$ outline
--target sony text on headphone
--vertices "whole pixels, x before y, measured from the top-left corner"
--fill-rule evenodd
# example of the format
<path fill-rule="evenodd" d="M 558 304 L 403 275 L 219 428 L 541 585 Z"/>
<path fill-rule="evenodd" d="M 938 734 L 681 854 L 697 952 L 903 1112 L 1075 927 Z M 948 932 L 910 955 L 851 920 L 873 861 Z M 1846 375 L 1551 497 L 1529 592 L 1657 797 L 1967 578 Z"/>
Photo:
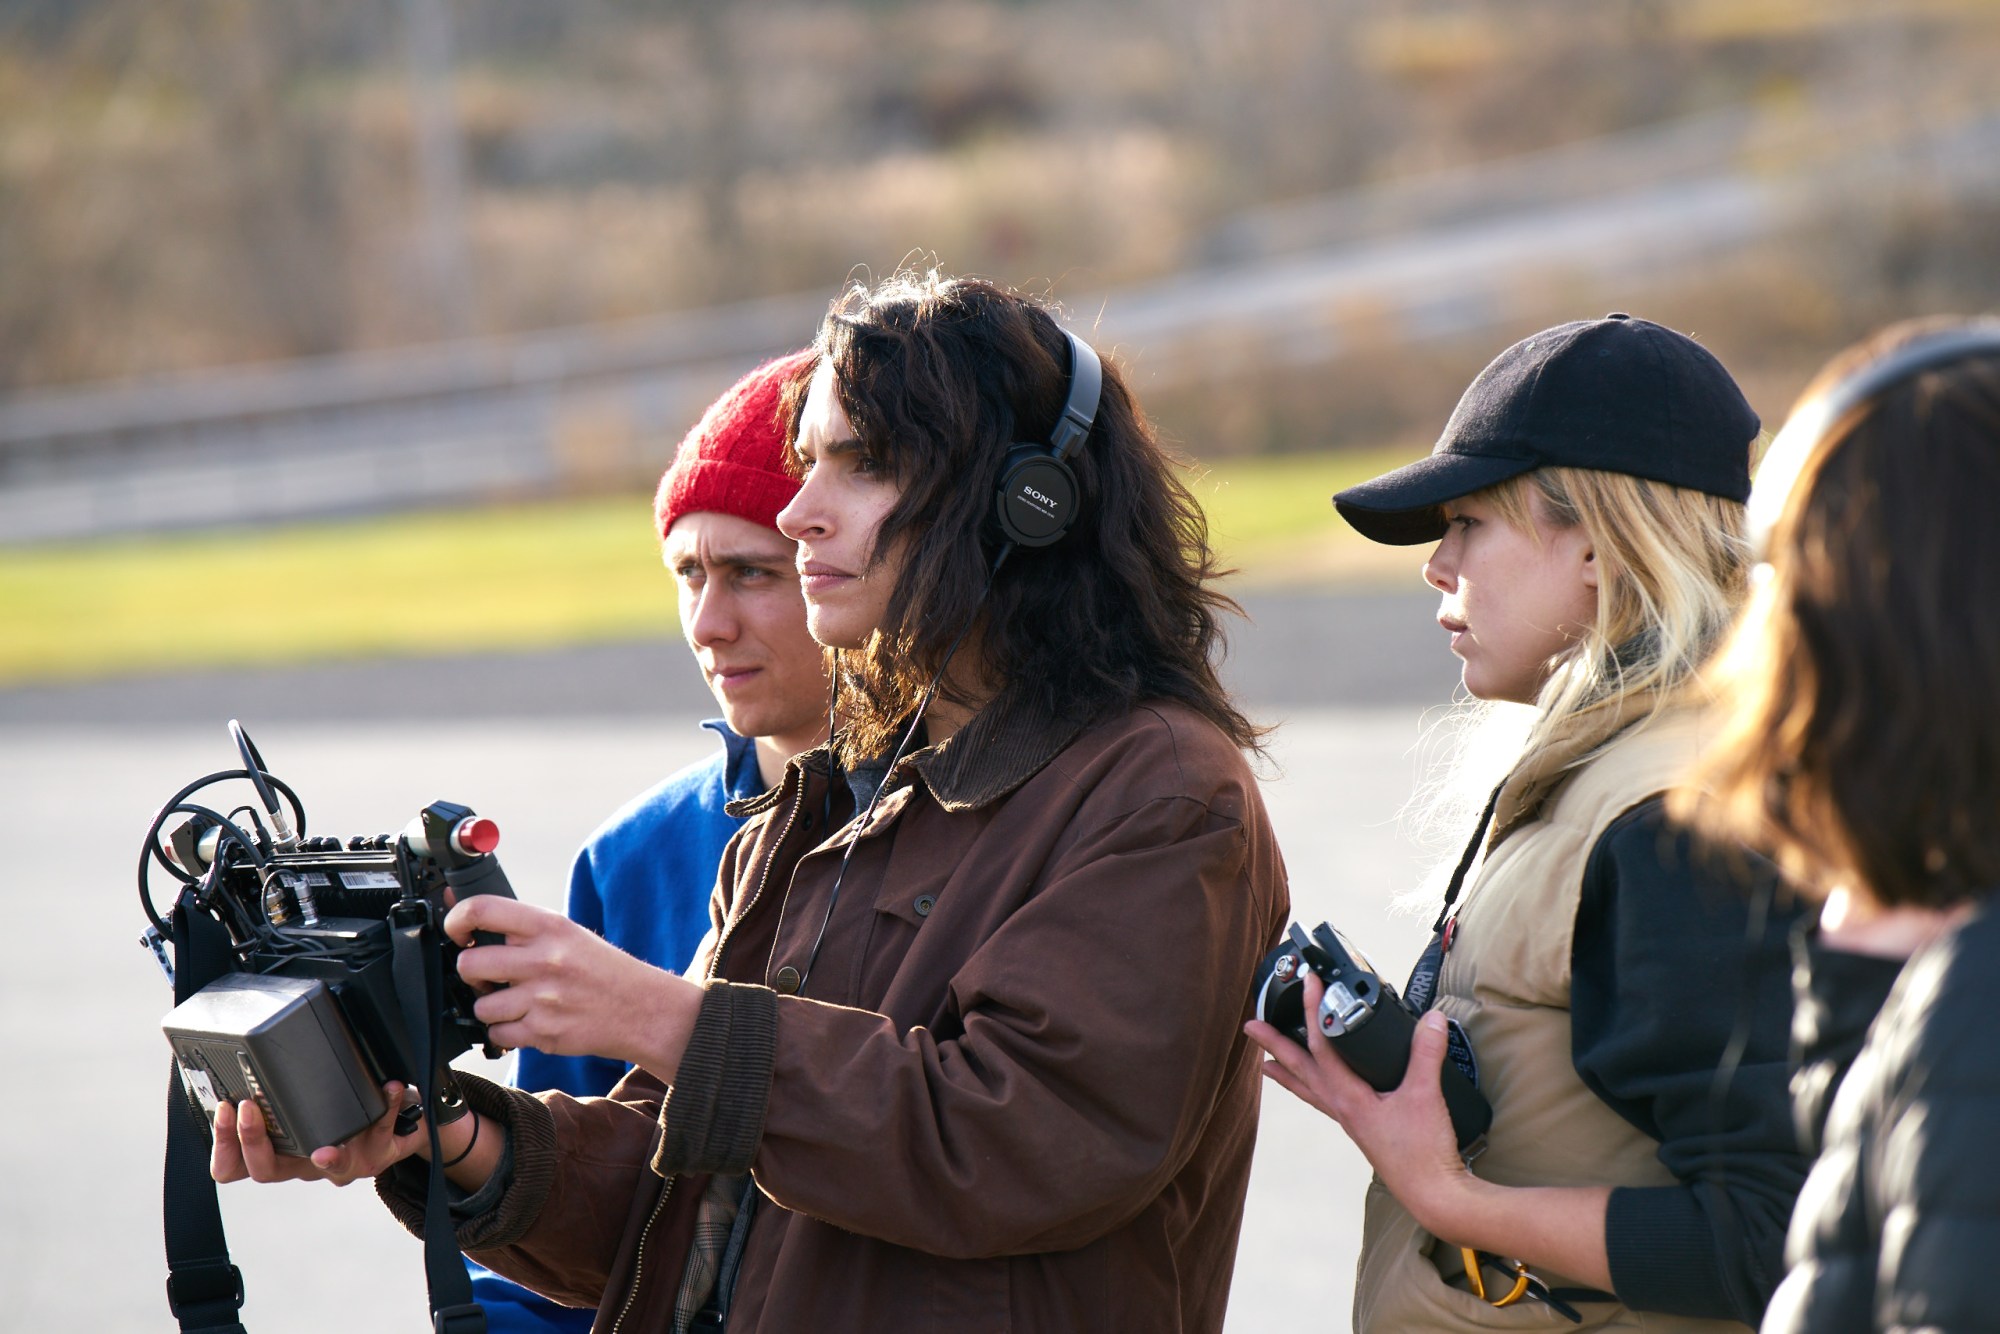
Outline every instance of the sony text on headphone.
<path fill-rule="evenodd" d="M 1016 547 L 1043 547 L 1059 541 L 1074 524 L 1079 493 L 1077 480 L 1068 460 L 1081 448 L 1092 427 L 1099 405 L 1102 383 L 1101 360 L 1088 344 L 1064 329 L 1072 354 L 1066 402 L 1047 443 L 1021 442 L 1010 445 L 1002 468 L 996 496 L 996 517 L 1004 536 Z"/>

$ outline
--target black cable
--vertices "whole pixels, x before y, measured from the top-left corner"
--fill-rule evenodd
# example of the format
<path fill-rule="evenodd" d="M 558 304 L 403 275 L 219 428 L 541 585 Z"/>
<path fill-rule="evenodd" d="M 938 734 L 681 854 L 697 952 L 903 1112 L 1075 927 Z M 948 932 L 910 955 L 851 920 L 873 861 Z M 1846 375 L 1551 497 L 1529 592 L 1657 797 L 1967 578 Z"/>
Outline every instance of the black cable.
<path fill-rule="evenodd" d="M 251 779 L 250 771 L 243 770 L 224 770 L 208 774 L 182 787 L 158 810 L 143 841 L 137 869 L 137 884 L 140 901 L 149 921 L 163 935 L 170 935 L 169 924 L 156 912 L 150 896 L 149 867 L 155 861 L 183 885 L 197 884 L 202 877 L 191 870 L 183 870 L 168 856 L 159 841 L 160 830 L 175 813 L 199 813 L 222 824 L 231 823 L 206 807 L 190 810 L 184 805 L 189 797 L 207 787 L 229 781 Z M 303 804 L 291 787 L 277 777 L 267 774 L 268 783 L 291 805 L 297 837 L 304 838 L 307 827 Z M 253 851 L 252 856 L 263 862 L 262 852 Z"/>
<path fill-rule="evenodd" d="M 237 746 L 250 780 L 266 810 L 276 818 L 278 811 L 278 802 L 267 779 L 265 765 L 260 753 L 239 720 L 231 719 L 228 725 L 230 733 Z"/>
<path fill-rule="evenodd" d="M 1011 540 L 1002 545 L 989 570 L 987 578 L 963 626 L 949 646 L 937 670 L 921 696 L 908 728 L 890 757 L 884 774 L 858 820 L 856 829 L 843 854 L 826 909 L 795 993 L 802 996 L 831 920 L 847 870 L 855 849 L 871 824 L 876 808 L 888 788 L 898 763 L 921 727 L 922 720 L 941 683 L 950 662 L 975 624 L 1000 570 L 1016 546 Z"/>
<path fill-rule="evenodd" d="M 255 831 L 255 841 L 260 849 L 265 850 L 266 854 L 275 846 L 271 832 L 265 825 L 256 808 L 245 804 L 229 812 L 232 819 L 239 811 L 247 815 L 250 823 Z"/>
<path fill-rule="evenodd" d="M 146 856 L 151 853 L 174 875 L 185 883 L 192 883 L 200 877 L 184 873 L 155 844 L 158 831 L 175 811 L 176 807 L 188 797 L 205 787 L 242 776 L 242 771 L 217 771 L 186 785 L 166 801 L 156 814 L 150 826 L 142 856 L 141 867 L 143 872 Z"/>
<path fill-rule="evenodd" d="M 163 823 L 171 808 L 205 787 L 233 780 L 251 780 L 251 771 L 238 769 L 213 772 L 182 787 L 162 807 L 154 822 L 154 830 Z M 281 779 L 266 773 L 265 777 L 270 785 L 286 798 L 292 809 L 298 836 L 304 837 L 306 830 L 305 814 L 302 802 L 291 787 Z"/>
<path fill-rule="evenodd" d="M 240 904 L 220 887 L 220 878 L 226 870 L 225 859 L 219 846 L 216 858 L 199 877 L 185 877 L 185 883 L 197 886 L 197 899 L 205 907 L 211 904 L 220 905 L 212 910 L 229 931 L 233 947 L 241 952 L 246 946 L 233 943 L 266 940 L 269 934 L 261 920 L 246 913 Z M 163 816 L 182 813 L 213 821 L 220 834 L 243 849 L 261 869 L 268 861 L 247 833 L 210 807 L 184 802 L 163 812 Z M 142 900 L 150 912 L 152 906 L 148 887 L 142 879 Z M 147 864 L 141 860 L 142 877 Z"/>
<path fill-rule="evenodd" d="M 838 755 L 835 730 L 840 677 L 840 668 L 838 652 L 833 650 L 833 669 L 830 676 L 827 717 L 827 741 L 829 752 L 828 774 L 829 780 L 822 806 L 821 821 L 822 838 L 832 833 L 833 780 L 838 771 Z"/>
<path fill-rule="evenodd" d="M 195 873 L 192 868 L 182 869 L 166 855 L 158 840 L 160 828 L 174 814 L 188 814 L 212 821 L 217 829 L 245 850 L 255 863 L 261 867 L 269 860 L 248 833 L 229 819 L 213 809 L 196 803 L 182 801 L 162 809 L 149 830 L 138 867 L 138 886 L 142 905 L 153 925 L 165 934 L 170 929 L 164 919 L 157 913 L 150 896 L 149 872 L 151 860 L 156 860 L 185 886 L 201 885 L 210 872 Z"/>

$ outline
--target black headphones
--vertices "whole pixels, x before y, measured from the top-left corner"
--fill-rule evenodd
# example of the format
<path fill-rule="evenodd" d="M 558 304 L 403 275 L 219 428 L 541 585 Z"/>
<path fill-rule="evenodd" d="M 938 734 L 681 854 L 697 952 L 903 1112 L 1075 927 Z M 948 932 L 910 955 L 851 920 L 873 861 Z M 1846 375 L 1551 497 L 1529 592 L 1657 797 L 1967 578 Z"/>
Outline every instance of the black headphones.
<path fill-rule="evenodd" d="M 1826 434 L 1861 406 L 1909 378 L 1965 358 L 2000 354 L 2000 320 L 1989 317 L 1919 335 L 1884 355 L 1861 366 L 1796 411 L 1774 439 L 1759 468 L 1748 506 L 1748 530 L 1759 552 L 1763 551 L 1787 498 L 1808 460 L 1816 454 Z"/>
<path fill-rule="evenodd" d="M 1043 547 L 1057 542 L 1073 527 L 1080 491 L 1068 459 L 1079 451 L 1091 430 L 1099 406 L 1102 383 L 1102 366 L 1092 347 L 1064 329 L 1071 351 L 1068 395 L 1047 443 L 1017 442 L 1009 447 L 1001 470 L 996 495 L 996 515 L 1001 531 L 1012 545 L 1023 547 Z"/>

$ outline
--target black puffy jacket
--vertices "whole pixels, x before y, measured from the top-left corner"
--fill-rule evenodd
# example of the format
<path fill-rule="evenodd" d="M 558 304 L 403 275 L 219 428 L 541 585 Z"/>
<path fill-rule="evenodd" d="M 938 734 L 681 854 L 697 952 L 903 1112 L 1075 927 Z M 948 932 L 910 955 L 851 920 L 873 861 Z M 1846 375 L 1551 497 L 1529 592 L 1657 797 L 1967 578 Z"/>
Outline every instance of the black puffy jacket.
<path fill-rule="evenodd" d="M 1903 968 L 1844 1078 L 1837 1073 L 1895 965 L 1811 951 L 1794 1023 L 1812 1046 L 1794 1087 L 1807 1134 L 1825 1116 L 1824 1146 L 1799 1199 L 1787 1239 L 1788 1273 L 1769 1306 L 1763 1333 L 2000 1330 L 2000 1045 L 1994 1026 L 2000 1010 L 2000 915 L 1991 904 L 1916 955 Z"/>

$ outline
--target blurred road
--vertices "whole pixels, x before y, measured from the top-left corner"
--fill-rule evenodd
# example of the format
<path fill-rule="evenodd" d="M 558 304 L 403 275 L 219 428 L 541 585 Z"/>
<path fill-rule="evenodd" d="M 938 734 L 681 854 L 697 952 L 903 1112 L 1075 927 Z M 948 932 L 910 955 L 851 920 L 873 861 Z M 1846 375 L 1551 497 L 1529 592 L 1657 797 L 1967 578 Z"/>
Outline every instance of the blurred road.
<path fill-rule="evenodd" d="M 0 689 L 0 724 L 144 725 L 181 723 L 222 725 L 235 716 L 254 732 L 268 721 L 412 721 L 464 718 L 545 719 L 634 715 L 711 716 L 715 707 L 680 641 L 658 638 L 552 650 L 342 663 L 299 668 L 188 671 L 112 682 Z M 1227 623 L 1229 649 L 1222 672 L 1237 695 L 1268 711 L 1299 704 L 1419 702 L 1445 699 L 1458 677 L 1432 616 L 1436 599 L 1421 592 L 1297 592 L 1241 594 L 1248 621 Z M 1412 548 L 1410 589 L 1415 590 L 1421 553 Z"/>
<path fill-rule="evenodd" d="M 134 943 L 142 924 L 131 884 L 138 839 L 157 804 L 190 778 L 234 763 L 222 722 L 242 716 L 275 770 L 298 787 L 316 831 L 352 833 L 395 827 L 422 804 L 444 795 L 499 817 L 510 876 L 524 897 L 557 906 L 572 848 L 615 805 L 713 744 L 692 726 L 706 700 L 678 646 L 662 643 L 456 663 L 371 664 L 288 673 L 219 674 L 0 695 L 0 793 L 17 831 L 0 875 L 0 906 L 15 925 L 9 966 L 0 972 L 7 1066 L 17 1079 L 0 1156 L 8 1207 L 0 1224 L 0 1289 L 10 1296 L 9 1330 L 86 1329 L 111 1334 L 171 1328 L 163 1300 L 158 1173 L 167 1051 L 156 1026 L 171 998 L 149 955 Z M 1394 975 L 1422 944 L 1424 919 L 1389 914 L 1386 900 L 1416 877 L 1419 858 L 1394 821 L 1412 786 L 1423 707 L 1446 700 L 1456 674 L 1422 596 L 1265 595 L 1251 600 L 1253 624 L 1235 636 L 1230 679 L 1260 719 L 1279 723 L 1264 789 L 1290 865 L 1297 917 L 1340 921 Z M 424 1328 L 421 1252 L 365 1190 L 233 1187 L 223 1193 L 233 1252 L 247 1279 L 249 1327 L 281 1334 Z M 1333 1126 L 1275 1090 L 1268 1100 L 1235 1281 L 1229 1329 L 1245 1332 L 1306 1314 L 1316 1327 L 1345 1324 L 1366 1168 Z"/>

